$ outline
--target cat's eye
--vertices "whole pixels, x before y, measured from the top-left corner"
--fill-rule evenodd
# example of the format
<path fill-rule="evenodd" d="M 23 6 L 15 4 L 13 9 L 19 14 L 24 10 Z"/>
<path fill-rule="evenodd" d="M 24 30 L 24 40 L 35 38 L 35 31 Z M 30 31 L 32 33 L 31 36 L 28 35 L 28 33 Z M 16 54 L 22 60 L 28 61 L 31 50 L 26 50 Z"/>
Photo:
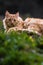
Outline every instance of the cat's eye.
<path fill-rule="evenodd" d="M 15 18 L 14 21 L 16 21 Z"/>
<path fill-rule="evenodd" d="M 11 21 L 11 19 L 8 20 Z"/>

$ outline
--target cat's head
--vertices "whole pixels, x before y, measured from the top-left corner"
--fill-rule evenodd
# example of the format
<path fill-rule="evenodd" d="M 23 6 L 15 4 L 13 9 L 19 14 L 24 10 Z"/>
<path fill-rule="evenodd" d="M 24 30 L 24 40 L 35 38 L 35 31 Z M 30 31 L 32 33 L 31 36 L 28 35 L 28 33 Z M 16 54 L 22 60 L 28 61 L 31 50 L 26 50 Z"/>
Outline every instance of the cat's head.
<path fill-rule="evenodd" d="M 7 10 L 5 14 L 6 22 L 8 25 L 12 25 L 10 24 L 14 25 L 16 25 L 14 24 L 18 22 L 19 12 L 15 13 L 17 14 L 10 14 Z"/>
<path fill-rule="evenodd" d="M 6 10 L 5 17 L 5 21 L 4 19 L 5 23 L 5 25 L 10 28 L 11 27 L 17 26 L 16 25 L 16 24 L 22 21 L 23 21 L 21 17 L 19 16 L 19 12 L 15 13 L 16 14 L 11 14 L 7 11 Z M 3 23 L 4 23 L 4 22 L 3 22 Z"/>

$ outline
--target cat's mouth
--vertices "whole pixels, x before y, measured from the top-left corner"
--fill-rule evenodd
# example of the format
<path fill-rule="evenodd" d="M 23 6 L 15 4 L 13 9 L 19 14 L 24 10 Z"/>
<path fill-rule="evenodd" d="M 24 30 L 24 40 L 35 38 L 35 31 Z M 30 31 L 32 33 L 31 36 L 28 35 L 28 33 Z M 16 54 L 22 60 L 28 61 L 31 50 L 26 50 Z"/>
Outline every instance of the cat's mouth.
<path fill-rule="evenodd" d="M 7 23 L 7 26 L 9 27 L 13 27 L 15 26 L 11 23 Z"/>
<path fill-rule="evenodd" d="M 18 23 L 16 22 L 14 23 L 7 23 L 7 25 L 9 28 L 14 27 L 16 27 Z"/>

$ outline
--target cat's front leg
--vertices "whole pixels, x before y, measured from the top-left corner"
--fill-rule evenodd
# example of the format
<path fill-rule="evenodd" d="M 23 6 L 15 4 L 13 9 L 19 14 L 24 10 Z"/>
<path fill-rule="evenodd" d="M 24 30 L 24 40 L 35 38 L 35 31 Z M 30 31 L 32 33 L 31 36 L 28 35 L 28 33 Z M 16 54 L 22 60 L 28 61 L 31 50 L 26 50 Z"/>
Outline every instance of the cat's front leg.
<path fill-rule="evenodd" d="M 13 28 L 9 28 L 7 32 L 8 33 L 12 31 L 17 31 L 17 27 L 11 27 Z"/>

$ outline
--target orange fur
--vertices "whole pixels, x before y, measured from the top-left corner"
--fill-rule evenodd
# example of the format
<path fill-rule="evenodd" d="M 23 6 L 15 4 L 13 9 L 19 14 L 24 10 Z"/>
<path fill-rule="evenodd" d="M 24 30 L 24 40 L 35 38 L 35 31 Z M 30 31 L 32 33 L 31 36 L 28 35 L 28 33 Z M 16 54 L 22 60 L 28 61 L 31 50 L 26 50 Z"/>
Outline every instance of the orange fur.
<path fill-rule="evenodd" d="M 27 18 L 26 17 L 24 26 L 26 27 L 27 25 L 28 30 L 36 31 L 37 32 L 41 34 L 43 34 L 43 19 L 33 18 Z"/>

